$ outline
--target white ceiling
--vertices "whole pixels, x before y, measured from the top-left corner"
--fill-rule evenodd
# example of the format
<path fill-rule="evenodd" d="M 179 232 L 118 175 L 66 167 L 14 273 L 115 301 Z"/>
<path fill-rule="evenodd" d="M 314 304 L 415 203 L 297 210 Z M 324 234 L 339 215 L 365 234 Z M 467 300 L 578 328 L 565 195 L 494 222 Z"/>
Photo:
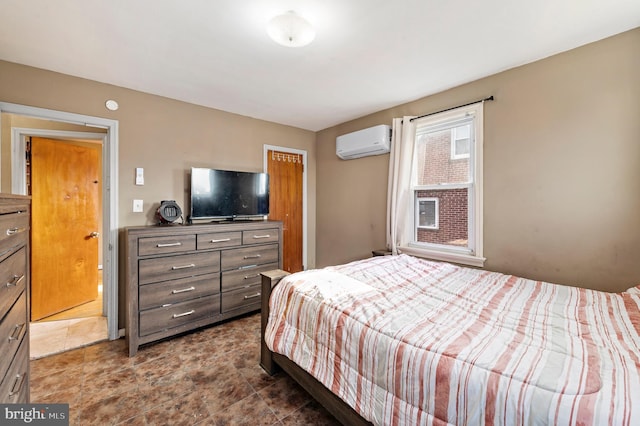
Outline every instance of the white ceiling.
<path fill-rule="evenodd" d="M 629 0 L 213 0 L 0 0 L 0 59 L 33 66 L 314 131 L 428 95 L 640 26 L 640 0 Z M 265 27 L 269 18 L 292 9 L 312 23 L 318 32 L 313 44 L 299 49 L 279 46 L 267 38 Z"/>

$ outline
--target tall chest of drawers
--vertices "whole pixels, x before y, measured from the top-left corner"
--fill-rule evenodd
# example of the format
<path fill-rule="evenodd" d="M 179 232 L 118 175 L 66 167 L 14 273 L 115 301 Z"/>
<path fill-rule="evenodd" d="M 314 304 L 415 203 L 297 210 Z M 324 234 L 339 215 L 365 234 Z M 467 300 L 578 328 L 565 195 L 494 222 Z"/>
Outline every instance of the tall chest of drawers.
<path fill-rule="evenodd" d="M 0 360 L 0 403 L 29 403 L 29 270 L 28 265 L 29 259 L 30 197 L 0 194 Z"/>
<path fill-rule="evenodd" d="M 281 245 L 282 223 L 275 221 L 252 221 L 229 223 L 132 227 L 126 228 L 126 251 L 127 303 L 126 334 L 130 357 L 134 356 L 141 345 L 260 309 L 260 272 L 280 268 L 282 264 L 282 249 Z"/>

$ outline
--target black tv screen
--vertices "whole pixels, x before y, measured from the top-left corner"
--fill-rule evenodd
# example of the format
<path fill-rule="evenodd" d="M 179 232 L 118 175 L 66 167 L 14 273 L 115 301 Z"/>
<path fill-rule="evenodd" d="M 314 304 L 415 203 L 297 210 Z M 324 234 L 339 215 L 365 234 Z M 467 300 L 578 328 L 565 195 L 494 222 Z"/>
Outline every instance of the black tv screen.
<path fill-rule="evenodd" d="M 269 176 L 265 173 L 261 173 L 234 171 L 203 168 L 191 168 L 191 219 L 215 219 L 266 216 L 269 212 Z"/>

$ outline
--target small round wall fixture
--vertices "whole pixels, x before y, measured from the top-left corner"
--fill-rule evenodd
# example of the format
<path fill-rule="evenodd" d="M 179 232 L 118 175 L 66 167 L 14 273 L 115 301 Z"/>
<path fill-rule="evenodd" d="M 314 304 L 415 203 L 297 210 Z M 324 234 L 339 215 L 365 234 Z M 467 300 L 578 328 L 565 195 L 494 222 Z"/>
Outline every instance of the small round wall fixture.
<path fill-rule="evenodd" d="M 267 26 L 267 32 L 271 39 L 277 43 L 289 47 L 302 47 L 307 45 L 313 41 L 315 37 L 315 30 L 308 21 L 298 15 L 293 10 L 277 16 L 270 20 Z"/>
<path fill-rule="evenodd" d="M 111 100 L 107 100 L 105 103 L 106 108 L 111 111 L 115 111 L 118 110 L 119 106 L 118 102 L 110 99 Z"/>

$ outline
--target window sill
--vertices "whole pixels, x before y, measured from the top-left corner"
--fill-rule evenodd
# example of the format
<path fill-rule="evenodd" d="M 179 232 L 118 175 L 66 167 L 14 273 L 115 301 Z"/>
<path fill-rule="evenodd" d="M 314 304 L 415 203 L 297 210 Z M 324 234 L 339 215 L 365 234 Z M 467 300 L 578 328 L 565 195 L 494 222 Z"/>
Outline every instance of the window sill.
<path fill-rule="evenodd" d="M 399 252 L 415 256 L 429 259 L 454 263 L 477 267 L 484 267 L 485 258 L 463 253 L 459 253 L 428 249 L 424 248 L 408 247 L 400 247 Z"/>

